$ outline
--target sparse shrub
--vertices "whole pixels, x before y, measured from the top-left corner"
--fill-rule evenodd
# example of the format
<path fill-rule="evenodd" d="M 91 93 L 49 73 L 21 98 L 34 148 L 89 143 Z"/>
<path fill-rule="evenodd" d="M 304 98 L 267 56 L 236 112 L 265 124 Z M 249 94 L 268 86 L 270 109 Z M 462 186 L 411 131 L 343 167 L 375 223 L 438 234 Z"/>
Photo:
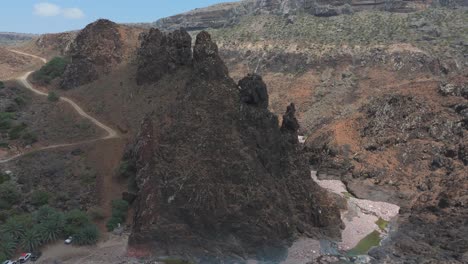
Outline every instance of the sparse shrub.
<path fill-rule="evenodd" d="M 50 193 L 49 193 L 46 191 L 40 190 L 36 190 L 35 192 L 34 190 L 31 196 L 31 203 L 36 206 L 41 206 L 46 205 L 49 201 L 50 197 Z"/>
<path fill-rule="evenodd" d="M 52 102 L 56 102 L 59 101 L 60 97 L 54 92 L 52 91 L 48 93 L 48 101 Z"/>
<path fill-rule="evenodd" d="M 40 69 L 33 74 L 33 77 L 36 81 L 48 84 L 54 79 L 62 76 L 69 62 L 67 59 L 59 57 L 55 57 L 47 63 Z"/>

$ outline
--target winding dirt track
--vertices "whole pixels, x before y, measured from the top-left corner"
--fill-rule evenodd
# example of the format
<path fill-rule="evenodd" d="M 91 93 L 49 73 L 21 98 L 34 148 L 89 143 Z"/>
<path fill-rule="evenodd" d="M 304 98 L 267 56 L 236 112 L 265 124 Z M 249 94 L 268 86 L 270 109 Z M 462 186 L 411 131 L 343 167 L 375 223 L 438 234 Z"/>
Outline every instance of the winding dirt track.
<path fill-rule="evenodd" d="M 89 120 L 98 127 L 106 131 L 107 135 L 99 138 L 83 141 L 71 143 L 61 144 L 52 145 L 38 148 L 27 152 L 21 153 L 6 159 L 0 160 L 0 164 L 9 162 L 30 153 L 51 149 L 73 146 L 97 141 L 102 140 L 110 139 L 120 137 L 117 131 L 107 126 L 95 118 L 86 113 L 79 105 L 72 100 L 66 97 L 60 97 L 60 100 L 65 102 L 72 106 L 75 111 L 81 116 Z M 32 71 L 26 73 L 22 76 L 17 79 L 18 82 L 26 88 L 38 95 L 44 96 L 48 96 L 48 94 L 39 90 L 35 89 L 31 83 L 27 80 L 30 75 Z M 10 51 L 18 54 L 35 58 L 40 60 L 44 63 L 48 62 L 46 59 L 38 56 L 14 50 L 10 50 Z"/>

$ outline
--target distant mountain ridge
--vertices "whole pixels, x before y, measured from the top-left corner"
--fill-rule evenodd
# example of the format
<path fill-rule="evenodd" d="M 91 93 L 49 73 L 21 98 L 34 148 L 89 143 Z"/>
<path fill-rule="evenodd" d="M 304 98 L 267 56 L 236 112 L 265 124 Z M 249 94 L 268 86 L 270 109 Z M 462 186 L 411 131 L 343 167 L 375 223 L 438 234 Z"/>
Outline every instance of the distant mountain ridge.
<path fill-rule="evenodd" d="M 326 17 L 352 13 L 367 10 L 374 10 L 404 13 L 412 12 L 426 8 L 429 6 L 468 6 L 468 0 L 432 0 L 428 1 L 420 0 L 243 0 L 243 1 L 223 3 L 214 5 L 204 8 L 198 8 L 188 12 L 160 19 L 150 25 L 165 30 L 175 30 L 180 28 L 184 28 L 189 31 L 200 30 L 211 28 L 220 28 L 234 25 L 243 17 L 251 15 L 264 14 L 272 14 L 289 16 L 303 13 L 307 13 L 316 16 Z"/>
<path fill-rule="evenodd" d="M 0 32 L 0 45 L 11 45 L 16 44 L 20 42 L 23 42 L 31 40 L 34 37 L 38 35 L 25 33 L 5 32 Z"/>

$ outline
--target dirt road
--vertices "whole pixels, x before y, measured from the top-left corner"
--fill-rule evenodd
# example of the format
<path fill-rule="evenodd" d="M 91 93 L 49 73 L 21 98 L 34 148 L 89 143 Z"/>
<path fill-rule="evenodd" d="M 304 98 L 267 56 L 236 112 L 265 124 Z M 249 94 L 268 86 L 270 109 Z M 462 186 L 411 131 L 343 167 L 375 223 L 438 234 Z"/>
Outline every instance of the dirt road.
<path fill-rule="evenodd" d="M 107 126 L 95 118 L 86 113 L 79 105 L 72 100 L 66 97 L 60 97 L 60 100 L 65 102 L 69 104 L 79 115 L 89 120 L 98 127 L 104 130 L 107 134 L 102 137 L 90 140 L 71 143 L 63 144 L 59 144 L 47 146 L 39 148 L 33 149 L 27 152 L 21 153 L 6 159 L 0 160 L 0 164 L 9 162 L 27 154 L 44 150 L 51 149 L 73 146 L 82 144 L 86 143 L 90 143 L 99 140 L 103 140 L 115 138 L 120 137 L 117 131 Z M 26 73 L 22 76 L 17 79 L 20 84 L 29 90 L 40 96 L 48 96 L 48 93 L 35 89 L 33 85 L 28 81 L 28 78 L 32 72 L 32 71 Z M 35 58 L 40 60 L 44 63 L 48 62 L 46 59 L 35 55 L 26 53 L 19 51 L 14 50 L 10 50 L 10 51 L 18 54 Z"/>

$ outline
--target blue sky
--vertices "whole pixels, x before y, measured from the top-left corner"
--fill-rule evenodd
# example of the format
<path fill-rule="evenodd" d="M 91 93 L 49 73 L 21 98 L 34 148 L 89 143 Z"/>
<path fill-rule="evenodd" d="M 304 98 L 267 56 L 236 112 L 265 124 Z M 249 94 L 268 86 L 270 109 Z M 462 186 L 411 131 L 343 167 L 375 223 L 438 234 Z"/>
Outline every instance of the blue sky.
<path fill-rule="evenodd" d="M 151 22 L 161 18 L 200 7 L 204 7 L 212 4 L 233 1 L 231 0 L 52 0 L 48 1 L 34 0 L 2 0 L 0 18 L 0 32 L 45 33 L 61 32 L 70 30 L 81 29 L 89 23 L 100 18 L 106 18 L 118 22 Z"/>

